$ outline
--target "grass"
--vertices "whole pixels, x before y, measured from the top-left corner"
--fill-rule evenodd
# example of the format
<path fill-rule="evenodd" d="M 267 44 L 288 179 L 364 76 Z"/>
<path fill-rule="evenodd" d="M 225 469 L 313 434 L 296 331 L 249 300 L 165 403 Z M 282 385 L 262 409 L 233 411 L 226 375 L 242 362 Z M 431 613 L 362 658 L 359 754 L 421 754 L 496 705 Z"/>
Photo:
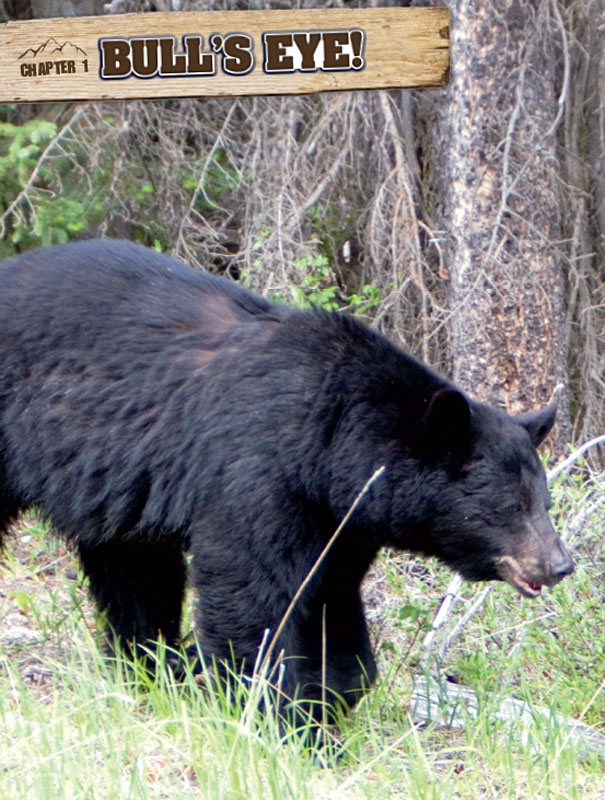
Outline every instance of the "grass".
<path fill-rule="evenodd" d="M 603 729 L 605 718 L 605 637 L 603 505 L 576 534 L 576 573 L 534 603 L 517 597 L 509 587 L 498 585 L 448 653 L 442 674 L 476 691 L 480 708 L 463 730 L 414 726 L 408 710 L 412 680 L 421 655 L 421 643 L 434 610 L 452 574 L 431 562 L 385 554 L 369 579 L 366 594 L 381 667 L 381 681 L 341 725 L 337 748 L 303 744 L 299 736 L 284 734 L 272 713 L 257 713 L 264 683 L 236 686 L 241 702 L 233 703 L 221 693 L 205 690 L 191 673 L 178 685 L 163 671 L 155 681 L 121 661 L 102 658 L 93 613 L 70 554 L 33 519 L 27 519 L 7 544 L 0 570 L 0 795 L 3 800 L 130 800 L 204 798 L 223 800 L 356 798 L 452 800 L 459 798 L 605 800 L 605 757 L 578 749 L 557 715 L 566 714 Z M 586 500 L 605 490 L 603 483 L 579 485 L 563 478 L 553 492 L 559 525 L 566 526 Z M 497 715 L 501 700 L 514 696 L 536 711 L 533 721 L 502 722 Z M 476 589 L 466 585 L 465 596 L 472 597 Z"/>

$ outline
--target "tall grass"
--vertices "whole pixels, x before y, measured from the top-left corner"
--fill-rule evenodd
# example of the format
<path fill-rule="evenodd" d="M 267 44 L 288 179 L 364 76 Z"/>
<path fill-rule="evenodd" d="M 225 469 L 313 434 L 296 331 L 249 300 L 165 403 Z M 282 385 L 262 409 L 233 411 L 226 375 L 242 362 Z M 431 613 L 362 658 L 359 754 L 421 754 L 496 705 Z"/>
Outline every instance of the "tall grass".
<path fill-rule="evenodd" d="M 405 714 L 406 686 L 391 687 L 387 697 L 382 684 L 344 725 L 340 750 L 326 749 L 281 730 L 273 713 L 256 713 L 256 705 L 264 694 L 260 677 L 255 688 L 235 683 L 236 703 L 219 692 L 204 692 L 191 674 L 178 686 L 166 671 L 153 682 L 124 663 L 103 661 L 93 650 L 76 646 L 67 662 L 50 664 L 52 686 L 45 697 L 24 681 L 8 659 L 3 658 L 0 688 L 0 724 L 2 731 L 0 758 L 0 796 L 5 800 L 80 800 L 141 800 L 149 798 L 269 798 L 277 800 L 332 797 L 347 798 L 520 798 L 604 798 L 605 792 L 604 772 L 596 757 L 581 758 L 557 725 L 529 724 L 507 725 L 494 719 L 497 697 L 485 697 L 479 715 L 464 731 L 448 732 L 415 728 Z"/>
<path fill-rule="evenodd" d="M 603 602 L 603 507 L 585 523 L 576 544 L 576 573 L 533 604 L 519 598 L 506 586 L 497 587 L 450 651 L 442 674 L 475 690 L 479 706 L 461 730 L 414 725 L 409 712 L 410 687 L 420 660 L 418 644 L 451 574 L 428 561 L 383 555 L 375 586 L 367 588 L 381 671 L 380 681 L 325 742 L 301 736 L 278 722 L 262 668 L 252 682 L 233 678 L 228 686 L 214 681 L 211 669 L 200 679 L 190 668 L 177 684 L 169 670 L 159 669 L 154 679 L 139 665 L 103 657 L 97 638 L 95 620 L 68 553 L 31 522 L 13 537 L 0 568 L 0 800 L 129 800 L 203 798 L 231 800 L 353 798 L 445 800 L 514 799 L 605 800 L 605 757 L 574 742 L 559 715 L 566 714 L 598 727 L 605 723 L 605 606 Z M 588 500 L 585 487 L 568 483 L 555 492 L 555 511 L 563 525 Z M 513 697 L 526 702 L 532 714 L 507 723 L 497 716 L 502 700 Z"/>

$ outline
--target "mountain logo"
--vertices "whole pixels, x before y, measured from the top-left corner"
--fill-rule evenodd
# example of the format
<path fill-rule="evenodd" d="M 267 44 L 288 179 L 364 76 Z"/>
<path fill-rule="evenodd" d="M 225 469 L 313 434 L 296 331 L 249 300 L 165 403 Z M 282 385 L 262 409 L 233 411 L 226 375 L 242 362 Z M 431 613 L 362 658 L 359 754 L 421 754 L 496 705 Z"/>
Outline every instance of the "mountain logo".
<path fill-rule="evenodd" d="M 27 57 L 31 58 L 35 58 L 39 56 L 56 56 L 57 54 L 63 57 L 80 55 L 87 56 L 87 52 L 80 47 L 67 40 L 61 43 L 53 37 L 49 37 L 43 44 L 36 48 L 31 47 L 24 51 L 18 58 L 23 59 Z"/>
<path fill-rule="evenodd" d="M 51 35 L 47 40 L 37 47 L 29 47 L 17 58 L 20 62 L 19 69 L 21 76 L 26 78 L 70 74 L 89 71 L 89 59 L 86 51 L 69 40 L 61 42 Z"/>

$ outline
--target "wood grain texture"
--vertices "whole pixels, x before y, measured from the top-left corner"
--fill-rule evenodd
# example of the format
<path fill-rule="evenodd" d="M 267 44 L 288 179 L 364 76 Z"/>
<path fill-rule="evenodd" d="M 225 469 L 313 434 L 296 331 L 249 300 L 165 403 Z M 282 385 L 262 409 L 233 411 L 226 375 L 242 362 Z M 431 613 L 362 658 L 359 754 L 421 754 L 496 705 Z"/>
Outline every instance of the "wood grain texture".
<path fill-rule="evenodd" d="M 178 12 L 35 20 L 24 22 L 11 22 L 0 25 L 0 102 L 17 102 L 151 98 L 181 96 L 228 96 L 258 94 L 302 94 L 326 91 L 444 86 L 449 79 L 449 11 L 445 8 L 387 8 L 354 10 L 332 9 L 292 11 Z M 133 39 L 175 38 L 174 44 L 149 44 L 161 61 L 162 47 L 172 51 L 166 62 L 170 69 L 180 54 L 179 64 L 186 63 L 185 73 L 200 61 L 187 57 L 183 36 L 202 36 L 199 55 L 214 53 L 209 42 L 213 33 L 224 37 L 232 33 L 247 34 L 253 41 L 254 65 L 247 74 L 227 74 L 224 70 L 225 51 L 216 51 L 214 55 L 215 74 L 192 74 L 142 77 L 131 75 L 117 79 L 103 79 L 100 75 L 102 51 L 98 41 L 103 38 L 122 38 L 130 46 Z M 269 73 L 263 68 L 267 47 L 263 33 L 348 31 L 363 31 L 363 69 L 322 69 Z M 347 52 L 353 60 L 356 50 L 322 39 L 317 54 L 333 45 L 339 63 L 347 63 Z M 278 41 L 276 51 L 286 55 L 296 53 Z"/>

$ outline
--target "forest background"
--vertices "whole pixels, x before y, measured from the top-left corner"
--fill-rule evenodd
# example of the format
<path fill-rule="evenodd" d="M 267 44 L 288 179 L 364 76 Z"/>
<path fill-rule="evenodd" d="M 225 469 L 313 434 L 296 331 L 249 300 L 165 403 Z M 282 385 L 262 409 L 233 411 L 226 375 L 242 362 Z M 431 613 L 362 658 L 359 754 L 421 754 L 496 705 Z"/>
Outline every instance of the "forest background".
<path fill-rule="evenodd" d="M 605 430 L 605 14 L 600 0 L 457 0 L 452 7 L 452 75 L 447 89 L 337 93 L 309 96 L 166 100 L 117 103 L 14 105 L 0 108 L 0 258 L 36 245 L 99 235 L 133 239 L 177 255 L 202 268 L 222 272 L 263 293 L 302 306 L 309 302 L 358 314 L 407 349 L 451 377 L 476 396 L 518 414 L 557 399 L 561 411 L 551 450 L 561 456 L 570 442 L 587 440 Z M 95 0 L 1 0 L 0 19 L 145 11 L 292 8 L 290 3 L 217 0 L 119 0 L 105 5 Z M 313 1 L 296 7 L 362 7 L 372 3 Z"/>

